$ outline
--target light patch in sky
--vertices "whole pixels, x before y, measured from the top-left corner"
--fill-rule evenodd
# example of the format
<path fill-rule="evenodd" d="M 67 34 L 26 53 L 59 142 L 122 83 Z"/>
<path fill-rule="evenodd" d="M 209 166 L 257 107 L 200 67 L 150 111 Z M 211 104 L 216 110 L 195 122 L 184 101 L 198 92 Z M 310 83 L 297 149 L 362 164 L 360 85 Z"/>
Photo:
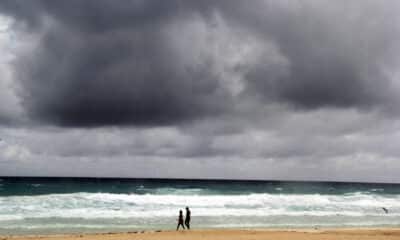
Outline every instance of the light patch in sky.
<path fill-rule="evenodd" d="M 229 24 L 215 11 L 211 17 L 207 19 L 197 16 L 191 18 L 183 22 L 173 22 L 166 30 L 167 34 L 172 46 L 177 53 L 182 62 L 181 64 L 190 69 L 195 69 L 201 66 L 206 66 L 223 88 L 235 97 L 242 93 L 246 86 L 246 74 L 248 74 L 252 66 L 260 62 L 267 69 L 287 69 L 290 63 L 286 57 L 281 54 L 277 46 L 274 42 L 259 38 L 242 28 L 238 28 Z M 285 74 L 284 70 L 278 74 Z"/>
<path fill-rule="evenodd" d="M 17 86 L 13 80 L 12 64 L 16 57 L 13 52 L 16 46 L 14 34 L 11 28 L 13 22 L 10 17 L 2 16 L 0 14 L 0 53 L 1 51 L 0 60 L 0 121 L 4 121 L 9 122 L 23 112 L 19 104 L 19 100 L 16 94 L 16 90 Z"/>

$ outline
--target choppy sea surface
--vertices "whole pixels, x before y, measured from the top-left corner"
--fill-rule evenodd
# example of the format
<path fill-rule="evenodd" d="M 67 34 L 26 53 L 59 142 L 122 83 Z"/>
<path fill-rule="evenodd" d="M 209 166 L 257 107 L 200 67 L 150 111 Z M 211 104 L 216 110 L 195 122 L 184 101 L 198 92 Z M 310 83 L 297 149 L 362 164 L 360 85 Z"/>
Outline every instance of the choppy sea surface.
<path fill-rule="evenodd" d="M 0 235 L 15 234 L 43 234 L 97 232 L 117 232 L 153 229 L 175 229 L 179 209 L 189 206 L 192 213 L 192 228 L 303 228 L 326 227 L 400 227 L 400 185 L 392 184 L 345 183 L 323 182 L 244 181 L 184 180 L 148 179 L 94 179 L 72 178 L 0 178 Z M 383 208 L 388 209 L 387 214 Z"/>

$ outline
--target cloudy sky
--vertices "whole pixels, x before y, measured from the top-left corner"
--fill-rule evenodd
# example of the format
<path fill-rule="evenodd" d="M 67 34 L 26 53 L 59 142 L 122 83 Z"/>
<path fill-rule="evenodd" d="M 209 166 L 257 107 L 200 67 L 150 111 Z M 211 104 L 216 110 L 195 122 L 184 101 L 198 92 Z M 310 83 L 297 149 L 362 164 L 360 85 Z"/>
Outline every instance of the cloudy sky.
<path fill-rule="evenodd" d="M 359 181 L 400 182 L 400 42 L 400 0 L 354 0 L 350 1 L 312 0 L 251 0 L 168 0 L 68 0 L 1 0 L 0 9 L 0 175 L 209 178 Z"/>

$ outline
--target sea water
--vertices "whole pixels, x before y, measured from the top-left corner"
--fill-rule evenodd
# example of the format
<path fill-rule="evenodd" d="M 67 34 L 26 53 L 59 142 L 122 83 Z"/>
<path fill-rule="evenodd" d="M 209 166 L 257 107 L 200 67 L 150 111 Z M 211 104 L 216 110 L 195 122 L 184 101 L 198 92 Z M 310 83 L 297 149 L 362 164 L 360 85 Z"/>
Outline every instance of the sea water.
<path fill-rule="evenodd" d="M 249 181 L 174 180 L 160 179 L 92 179 L 70 178 L 0 178 L 0 235 L 13 234 L 44 234 L 94 232 L 120 232 L 151 229 L 175 229 L 179 210 L 189 206 L 192 213 L 192 228 L 304 228 L 327 227 L 400 227 L 400 185 L 385 184 L 315 182 Z M 382 208 L 388 209 L 387 214 Z"/>

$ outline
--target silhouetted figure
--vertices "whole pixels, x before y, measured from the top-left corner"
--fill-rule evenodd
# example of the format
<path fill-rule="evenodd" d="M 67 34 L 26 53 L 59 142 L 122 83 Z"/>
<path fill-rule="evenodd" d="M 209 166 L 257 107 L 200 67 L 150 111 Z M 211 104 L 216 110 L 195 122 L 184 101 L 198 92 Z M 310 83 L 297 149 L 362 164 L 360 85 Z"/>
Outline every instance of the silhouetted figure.
<path fill-rule="evenodd" d="M 387 215 L 388 213 L 389 212 L 387 208 L 383 207 L 382 208 Z"/>
<path fill-rule="evenodd" d="M 181 209 L 179 212 L 179 215 L 177 229 L 175 230 L 179 230 L 179 226 L 182 226 L 183 229 L 185 229 L 183 222 L 183 214 Z"/>
<path fill-rule="evenodd" d="M 186 207 L 186 213 L 185 220 L 185 224 L 188 230 L 189 229 L 190 229 L 191 211 L 190 212 L 189 207 Z"/>

